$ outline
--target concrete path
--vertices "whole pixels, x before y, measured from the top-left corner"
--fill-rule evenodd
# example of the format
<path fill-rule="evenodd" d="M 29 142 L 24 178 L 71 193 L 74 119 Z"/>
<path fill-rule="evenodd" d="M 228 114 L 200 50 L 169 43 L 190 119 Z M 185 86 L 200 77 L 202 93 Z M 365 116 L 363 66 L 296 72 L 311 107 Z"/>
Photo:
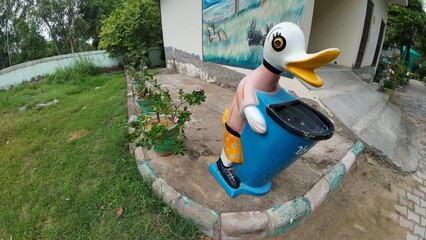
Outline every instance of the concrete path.
<path fill-rule="evenodd" d="M 387 95 L 381 94 L 360 79 L 348 68 L 336 66 L 327 66 L 317 70 L 318 75 L 322 77 L 324 81 L 324 87 L 317 89 L 305 84 L 305 86 L 310 89 L 329 110 L 350 129 L 378 153 L 402 170 L 409 172 L 415 171 L 418 166 L 418 149 L 414 124 L 403 114 L 398 106 L 389 100 Z"/>

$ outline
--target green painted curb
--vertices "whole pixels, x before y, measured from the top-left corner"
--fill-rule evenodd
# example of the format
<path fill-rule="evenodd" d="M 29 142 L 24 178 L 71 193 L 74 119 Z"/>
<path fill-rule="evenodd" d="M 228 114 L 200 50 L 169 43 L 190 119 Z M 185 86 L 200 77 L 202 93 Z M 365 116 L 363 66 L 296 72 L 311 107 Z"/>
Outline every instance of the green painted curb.
<path fill-rule="evenodd" d="M 363 152 L 364 148 L 363 144 L 359 141 L 358 141 L 353 145 L 352 150 L 352 151 L 356 156 L 357 159 L 361 154 Z"/>
<path fill-rule="evenodd" d="M 339 162 L 339 163 L 332 167 L 329 171 L 324 177 L 324 179 L 328 182 L 330 186 L 330 190 L 328 194 L 332 193 L 338 186 L 344 177 L 346 173 L 346 168 L 344 164 Z"/>
<path fill-rule="evenodd" d="M 272 229 L 272 236 L 279 235 L 292 229 L 298 226 L 306 220 L 310 215 L 311 211 L 311 207 L 310 203 L 308 199 L 304 197 L 301 197 L 289 202 L 283 203 L 285 204 L 278 205 L 268 210 L 268 214 L 271 216 L 272 214 L 278 216 L 278 223 L 283 223 L 283 225 L 277 228 Z"/>

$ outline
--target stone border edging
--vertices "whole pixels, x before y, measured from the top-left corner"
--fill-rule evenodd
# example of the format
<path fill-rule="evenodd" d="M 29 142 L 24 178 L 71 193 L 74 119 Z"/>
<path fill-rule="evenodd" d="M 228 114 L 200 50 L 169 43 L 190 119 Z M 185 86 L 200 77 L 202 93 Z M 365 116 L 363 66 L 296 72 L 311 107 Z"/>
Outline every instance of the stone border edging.
<path fill-rule="evenodd" d="M 143 178 L 151 180 L 154 191 L 162 197 L 164 202 L 181 215 L 198 226 L 201 231 L 209 237 L 230 239 L 260 238 L 278 235 L 288 231 L 298 226 L 306 220 L 337 187 L 341 182 L 348 171 L 362 152 L 364 148 L 363 144 L 359 140 L 353 146 L 338 163 L 331 168 L 307 193 L 300 197 L 282 204 L 277 205 L 264 211 L 220 213 L 203 206 L 187 197 L 179 193 L 174 189 L 164 180 L 157 175 L 148 162 L 141 147 L 129 147 L 131 152 L 134 152 L 138 169 Z M 129 118 L 135 114 L 135 103 L 132 91 L 130 77 L 126 75 L 128 94 L 128 110 Z"/>

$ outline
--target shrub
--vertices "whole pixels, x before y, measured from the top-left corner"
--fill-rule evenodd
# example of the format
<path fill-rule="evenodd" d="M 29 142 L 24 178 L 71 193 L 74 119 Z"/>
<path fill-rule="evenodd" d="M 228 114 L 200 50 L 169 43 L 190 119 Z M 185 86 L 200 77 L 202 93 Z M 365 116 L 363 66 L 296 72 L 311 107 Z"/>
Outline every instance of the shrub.
<path fill-rule="evenodd" d="M 384 77 L 384 70 L 385 72 L 387 66 L 395 72 L 391 75 L 390 80 L 385 82 L 384 85 L 385 88 L 394 89 L 399 86 L 402 86 L 407 84 L 408 82 L 406 74 L 408 69 L 407 68 L 403 63 L 403 62 L 399 60 L 399 56 L 394 56 L 390 58 L 389 58 L 385 61 L 381 60 L 379 63 L 375 78 L 377 82 L 378 81 L 382 78 Z"/>
<path fill-rule="evenodd" d="M 145 67 L 144 70 L 143 75 L 145 87 L 142 86 L 146 95 L 145 98 L 153 109 L 154 113 L 152 114 L 143 114 L 137 118 L 138 120 L 130 122 L 135 131 L 132 135 L 132 140 L 137 140 L 136 145 L 149 149 L 154 148 L 168 137 L 169 133 L 169 129 L 175 125 L 174 128 L 177 132 L 173 153 L 183 155 L 186 150 L 185 143 L 185 124 L 191 120 L 191 112 L 189 107 L 202 104 L 206 98 L 204 90 L 197 88 L 189 93 L 179 88 L 177 99 L 173 99 L 172 95 L 168 89 L 162 87 L 160 83 L 154 78 L 154 74 L 149 73 Z M 145 137 L 140 138 L 142 133 Z"/>
<path fill-rule="evenodd" d="M 420 75 L 417 73 L 411 73 L 410 75 L 410 79 L 420 80 L 418 79 L 420 79 Z"/>
<path fill-rule="evenodd" d="M 387 63 L 382 59 L 380 59 L 380 60 L 377 67 L 376 74 L 374 78 L 374 82 L 380 82 L 380 78 L 381 80 L 384 76 L 384 71 L 386 68 Z"/>
<path fill-rule="evenodd" d="M 155 47 L 162 46 L 162 40 L 161 19 L 159 3 L 153 0 L 125 0 L 122 5 L 116 8 L 102 23 L 103 23 L 100 34 L 100 39 L 99 48 L 104 49 L 113 57 L 123 57 L 124 63 L 134 62 L 138 65 L 140 62 L 144 63 L 148 62 L 148 49 L 151 47 Z"/>
<path fill-rule="evenodd" d="M 79 58 L 70 66 L 62 68 L 57 69 L 56 72 L 48 76 L 46 80 L 49 83 L 63 83 L 68 82 L 79 85 L 86 79 L 91 76 L 99 74 L 99 68 L 92 62 L 86 58 Z"/>

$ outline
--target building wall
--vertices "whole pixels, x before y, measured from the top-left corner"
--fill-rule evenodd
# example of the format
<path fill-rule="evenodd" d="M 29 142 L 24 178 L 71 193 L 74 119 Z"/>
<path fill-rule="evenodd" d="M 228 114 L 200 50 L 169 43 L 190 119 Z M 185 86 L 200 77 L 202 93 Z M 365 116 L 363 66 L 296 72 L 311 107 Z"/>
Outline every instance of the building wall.
<path fill-rule="evenodd" d="M 314 9 L 311 33 L 309 44 L 308 51 L 315 52 L 328 47 L 336 47 L 341 50 L 341 54 L 336 60 L 338 64 L 351 67 L 355 64 L 361 38 L 364 22 L 366 12 L 367 0 L 358 1 L 344 0 L 337 1 L 329 0 L 316 0 Z M 367 45 L 361 67 L 370 67 L 373 61 L 379 35 L 380 31 L 380 27 L 382 19 L 387 23 L 387 16 L 388 12 L 387 1 L 383 0 L 373 0 L 374 6 Z M 380 44 L 382 47 L 383 41 Z"/>
<path fill-rule="evenodd" d="M 306 48 L 308 48 L 311 31 L 312 26 L 315 2 L 315 0 L 306 0 L 305 3 L 304 12 L 301 23 L 300 22 L 300 27 L 303 31 L 305 35 L 305 40 Z"/>
<path fill-rule="evenodd" d="M 239 82 L 249 71 L 246 69 L 216 64 L 208 62 L 203 62 L 202 29 L 202 1 L 184 0 L 160 0 L 161 10 L 163 34 L 167 68 L 174 69 L 179 72 L 190 76 L 197 77 L 205 81 L 210 82 L 226 87 L 235 88 Z M 306 36 L 306 41 L 308 41 L 313 12 L 313 0 L 306 0 L 302 19 L 300 25 Z"/>
<path fill-rule="evenodd" d="M 20 64 L 4 69 L 0 70 L 0 89 L 8 89 L 12 86 L 18 85 L 26 81 L 30 81 L 34 77 L 47 75 L 52 73 L 56 71 L 56 69 L 65 67 L 69 66 L 75 62 L 79 58 L 86 58 L 93 62 L 96 66 L 101 67 L 114 67 L 119 65 L 120 63 L 119 59 L 114 59 L 109 57 L 106 51 L 92 51 L 88 52 L 83 52 L 72 54 L 67 54 L 51 57 L 36 60 L 27 62 Z"/>
<path fill-rule="evenodd" d="M 171 47 L 202 57 L 202 1 L 184 0 L 175 1 L 173 0 L 160 0 L 161 8 L 161 14 L 162 24 L 164 43 L 164 47 Z M 307 43 L 309 38 L 313 12 L 314 0 L 307 0 L 305 6 L 304 15 L 300 25 L 305 34 Z"/>
<path fill-rule="evenodd" d="M 172 47 L 202 57 L 202 6 L 201 7 L 202 1 L 186 0 L 161 0 L 161 14 L 164 43 L 164 47 Z"/>
<path fill-rule="evenodd" d="M 374 5 L 372 21 L 371 22 L 370 31 L 366 49 L 362 64 L 361 66 L 371 66 L 371 65 L 373 61 L 380 32 L 380 29 L 382 18 L 386 24 L 387 22 L 388 9 L 386 1 L 382 0 L 373 0 Z M 381 43 L 380 42 L 380 47 L 381 49 L 383 43 L 384 37 Z"/>
<path fill-rule="evenodd" d="M 341 0 L 337 1 L 331 0 L 315 0 L 314 12 L 313 15 L 308 52 L 316 52 L 328 48 L 335 47 L 341 49 L 341 54 L 336 60 L 338 64 L 351 67 L 355 62 L 361 37 L 366 12 L 367 0 Z"/>

